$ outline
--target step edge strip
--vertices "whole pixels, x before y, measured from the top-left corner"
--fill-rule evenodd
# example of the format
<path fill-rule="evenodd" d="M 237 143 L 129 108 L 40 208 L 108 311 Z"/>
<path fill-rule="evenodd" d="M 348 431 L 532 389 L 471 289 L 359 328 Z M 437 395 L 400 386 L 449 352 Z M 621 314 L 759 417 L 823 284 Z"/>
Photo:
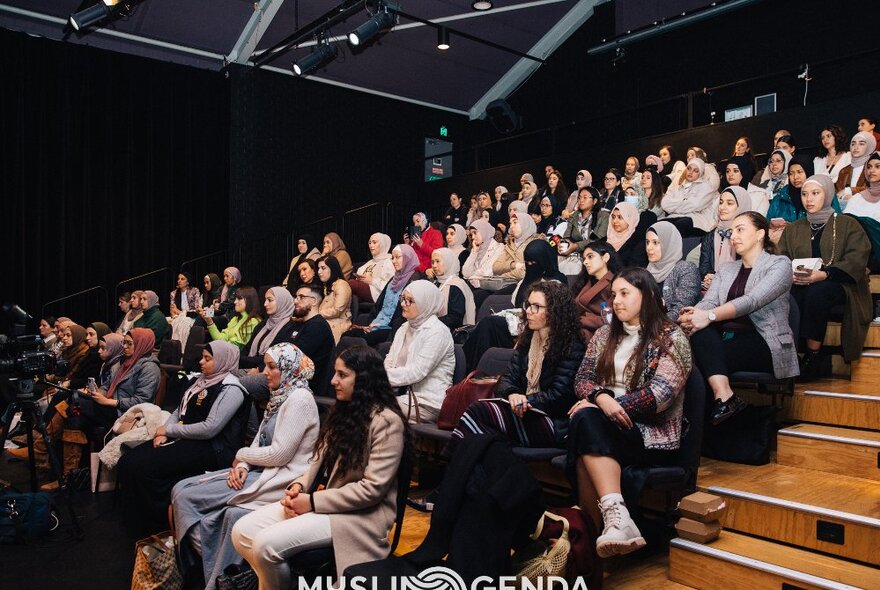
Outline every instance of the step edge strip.
<path fill-rule="evenodd" d="M 867 352 L 863 351 L 861 357 L 874 358 L 880 358 L 880 352 L 876 352 L 870 351 Z"/>
<path fill-rule="evenodd" d="M 707 486 L 707 492 L 721 494 L 742 499 L 800 511 L 820 516 L 837 519 L 855 524 L 876 528 L 880 528 L 880 519 L 865 516 L 797 502 L 719 486 Z"/>
<path fill-rule="evenodd" d="M 792 569 L 753 558 L 744 556 L 725 550 L 720 549 L 679 538 L 674 538 L 669 542 L 672 547 L 725 561 L 767 573 L 778 575 L 829 590 L 856 590 L 860 587 L 850 585 Z"/>
<path fill-rule="evenodd" d="M 880 448 L 880 441 L 876 441 L 832 435 L 820 433 L 815 433 L 805 432 L 794 430 L 782 429 L 777 432 L 780 435 L 796 437 L 842 443 L 851 444 L 868 447 L 876 448 Z"/>
<path fill-rule="evenodd" d="M 858 394 L 835 392 L 830 392 L 815 390 L 803 390 L 803 396 L 822 397 L 826 397 L 864 401 L 880 403 L 880 395 L 871 396 L 871 395 Z"/>

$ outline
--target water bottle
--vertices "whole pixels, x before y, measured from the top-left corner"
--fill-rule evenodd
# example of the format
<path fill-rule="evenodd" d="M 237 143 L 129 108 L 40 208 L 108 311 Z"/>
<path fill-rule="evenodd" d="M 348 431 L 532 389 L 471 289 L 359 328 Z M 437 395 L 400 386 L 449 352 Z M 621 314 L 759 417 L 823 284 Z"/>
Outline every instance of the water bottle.
<path fill-rule="evenodd" d="M 601 314 L 603 321 L 606 325 L 610 325 L 612 321 L 613 313 L 612 309 L 608 307 L 607 303 L 603 301 L 600 306 L 601 308 Z"/>

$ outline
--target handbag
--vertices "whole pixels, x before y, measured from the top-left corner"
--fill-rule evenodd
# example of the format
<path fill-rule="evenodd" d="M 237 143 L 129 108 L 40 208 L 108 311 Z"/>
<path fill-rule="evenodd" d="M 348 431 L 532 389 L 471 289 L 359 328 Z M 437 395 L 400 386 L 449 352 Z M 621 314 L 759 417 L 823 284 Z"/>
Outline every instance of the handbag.
<path fill-rule="evenodd" d="M 48 492 L 22 493 L 6 492 L 0 496 L 0 544 L 10 544 L 30 541 L 41 537 L 58 526 L 58 519 L 52 509 L 51 497 Z"/>
<path fill-rule="evenodd" d="M 562 255 L 558 256 L 558 268 L 560 272 L 568 276 L 575 276 L 579 274 L 583 267 L 583 263 L 579 253 L 576 253 L 563 256 Z"/>
<path fill-rule="evenodd" d="M 182 590 L 182 575 L 177 562 L 173 535 L 168 531 L 136 541 L 136 554 L 131 586 L 131 590 Z"/>
<path fill-rule="evenodd" d="M 257 590 L 258 586 L 258 578 L 254 570 L 246 564 L 241 565 L 235 564 L 231 564 L 224 569 L 224 573 L 216 578 L 216 586 L 217 590 Z"/>
<path fill-rule="evenodd" d="M 562 523 L 562 529 L 559 535 L 552 540 L 542 554 L 522 563 L 517 574 L 517 578 L 525 578 L 537 587 L 539 579 L 551 576 L 560 577 L 566 572 L 568 560 L 571 550 L 571 544 L 569 540 L 569 520 L 546 510 L 538 521 L 535 532 L 529 537 L 534 541 L 541 540 L 545 522 L 548 518 Z"/>
<path fill-rule="evenodd" d="M 90 455 L 90 475 L 91 491 L 94 493 L 98 492 L 115 491 L 117 484 L 117 467 L 107 467 L 101 463 L 99 452 L 92 452 Z"/>
<path fill-rule="evenodd" d="M 447 430 L 453 430 L 464 413 L 471 404 L 479 400 L 494 397 L 494 391 L 500 376 L 477 376 L 478 370 L 469 373 L 463 380 L 449 388 L 442 403 L 437 422 L 438 429 Z"/>
<path fill-rule="evenodd" d="M 547 510 L 539 521 L 535 533 L 530 537 L 547 549 L 543 554 L 521 563 L 519 576 L 529 578 L 534 584 L 540 576 L 559 575 L 572 584 L 579 578 L 583 579 L 590 590 L 601 590 L 603 581 L 603 564 L 596 551 L 596 540 L 598 532 L 593 521 L 578 508 L 553 507 Z M 563 549 L 554 550 L 564 536 Z M 562 553 L 567 553 L 565 562 L 560 565 Z M 550 571 L 554 573 L 543 573 Z"/>

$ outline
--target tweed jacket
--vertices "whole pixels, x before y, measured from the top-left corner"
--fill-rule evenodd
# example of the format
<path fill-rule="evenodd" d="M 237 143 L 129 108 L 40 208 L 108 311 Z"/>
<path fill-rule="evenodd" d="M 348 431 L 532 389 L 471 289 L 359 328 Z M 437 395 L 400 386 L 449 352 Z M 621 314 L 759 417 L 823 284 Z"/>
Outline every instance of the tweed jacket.
<path fill-rule="evenodd" d="M 747 280 L 744 295 L 731 301 L 736 310 L 736 317 L 748 315 L 758 333 L 766 341 L 772 355 L 774 374 L 779 380 L 800 375 L 795 343 L 789 321 L 789 294 L 792 283 L 791 260 L 785 256 L 772 255 L 762 251 Z M 742 266 L 742 260 L 724 263 L 719 269 L 705 297 L 695 307 L 706 310 L 713 309 L 727 302 L 728 293 Z"/>

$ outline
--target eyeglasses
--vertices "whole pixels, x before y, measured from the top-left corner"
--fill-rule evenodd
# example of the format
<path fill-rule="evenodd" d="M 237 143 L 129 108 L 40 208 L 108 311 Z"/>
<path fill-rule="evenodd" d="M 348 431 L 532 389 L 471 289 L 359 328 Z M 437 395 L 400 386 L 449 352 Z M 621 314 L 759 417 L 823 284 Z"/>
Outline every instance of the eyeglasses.
<path fill-rule="evenodd" d="M 533 303 L 523 303 L 523 309 L 528 313 L 537 313 L 542 310 L 547 308 L 547 306 Z"/>
<path fill-rule="evenodd" d="M 305 299 L 313 299 L 317 300 L 317 297 L 313 295 L 303 295 L 297 294 L 294 299 L 299 301 Z"/>
<path fill-rule="evenodd" d="M 607 181 L 612 181 L 612 182 L 617 180 L 616 177 L 612 176 L 610 177 L 605 177 L 604 180 Z"/>
<path fill-rule="evenodd" d="M 401 298 L 400 297 L 401 305 L 406 306 L 414 305 L 415 301 L 412 297 L 407 296 L 403 296 Z"/>

